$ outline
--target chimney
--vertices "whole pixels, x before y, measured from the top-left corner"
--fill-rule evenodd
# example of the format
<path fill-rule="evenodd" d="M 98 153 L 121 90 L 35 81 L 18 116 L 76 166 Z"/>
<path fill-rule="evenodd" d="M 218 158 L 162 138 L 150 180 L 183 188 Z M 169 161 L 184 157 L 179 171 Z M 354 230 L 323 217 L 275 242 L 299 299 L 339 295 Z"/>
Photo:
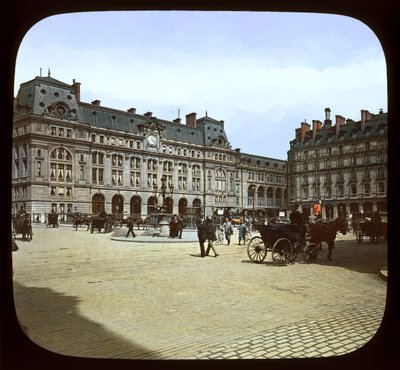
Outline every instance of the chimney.
<path fill-rule="evenodd" d="M 153 113 L 149 111 L 150 112 L 147 112 L 143 115 L 147 117 L 152 117 L 152 115 Z"/>
<path fill-rule="evenodd" d="M 339 133 L 339 131 L 341 127 L 345 125 L 346 121 L 346 120 L 343 116 L 337 115 L 335 117 L 335 126 L 336 130 L 335 131 L 337 136 Z"/>
<path fill-rule="evenodd" d="M 127 112 L 133 114 L 137 113 L 136 112 L 136 108 L 135 108 L 132 107 L 128 109 Z"/>
<path fill-rule="evenodd" d="M 80 83 L 75 81 L 75 79 L 73 79 L 73 81 L 72 88 L 77 101 L 78 102 L 80 102 L 80 85 L 81 85 Z"/>
<path fill-rule="evenodd" d="M 316 133 L 322 126 L 322 122 L 318 120 L 312 120 L 312 131 L 313 129 L 312 137 L 315 138 Z"/>
<path fill-rule="evenodd" d="M 187 114 L 186 117 L 186 125 L 190 127 L 196 127 L 196 118 L 197 114 L 193 112 L 194 113 Z"/>
<path fill-rule="evenodd" d="M 367 110 L 361 110 L 361 127 L 363 128 L 366 122 L 372 119 L 373 117 L 373 115 Z"/>
<path fill-rule="evenodd" d="M 304 122 L 302 122 L 301 125 L 301 127 L 296 129 L 295 131 L 296 135 L 296 137 L 300 136 L 300 141 L 303 142 L 304 142 L 305 133 L 310 130 L 310 125 L 308 123 Z"/>
<path fill-rule="evenodd" d="M 181 122 L 181 118 L 177 117 L 179 118 L 177 118 L 174 120 L 172 121 L 175 123 L 180 124 Z"/>
<path fill-rule="evenodd" d="M 331 126 L 332 124 L 332 120 L 330 119 L 330 115 L 331 111 L 330 108 L 325 108 L 325 115 L 324 126 Z"/>
<path fill-rule="evenodd" d="M 96 99 L 97 100 L 92 101 L 92 103 L 91 104 L 96 106 L 100 106 L 101 101 Z"/>

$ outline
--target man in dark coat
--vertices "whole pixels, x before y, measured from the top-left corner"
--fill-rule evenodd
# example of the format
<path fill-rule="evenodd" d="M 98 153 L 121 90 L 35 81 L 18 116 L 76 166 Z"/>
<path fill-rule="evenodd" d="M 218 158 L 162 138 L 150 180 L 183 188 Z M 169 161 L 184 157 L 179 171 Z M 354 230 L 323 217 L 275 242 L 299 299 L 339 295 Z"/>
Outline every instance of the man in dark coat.
<path fill-rule="evenodd" d="M 205 253 L 206 256 L 208 256 L 211 249 L 212 249 L 214 253 L 214 257 L 216 257 L 219 255 L 218 254 L 215 249 L 213 243 L 217 238 L 216 237 L 216 227 L 211 218 L 207 216 L 206 220 L 206 224 L 208 232 L 208 237 L 207 235 L 208 240 L 208 244 L 207 249 Z"/>
<path fill-rule="evenodd" d="M 291 212 L 289 216 L 290 222 L 291 224 L 300 225 L 304 225 L 304 220 L 302 215 L 298 209 L 298 205 L 296 203 L 293 207 Z"/>
<path fill-rule="evenodd" d="M 127 222 L 128 231 L 126 235 L 127 238 L 131 232 L 134 239 L 136 236 L 133 230 L 134 224 L 131 218 L 129 218 Z"/>
<path fill-rule="evenodd" d="M 200 247 L 200 251 L 201 257 L 205 257 L 205 251 L 204 244 L 208 237 L 208 228 L 204 221 L 204 217 L 200 217 L 197 222 L 197 233 Z"/>

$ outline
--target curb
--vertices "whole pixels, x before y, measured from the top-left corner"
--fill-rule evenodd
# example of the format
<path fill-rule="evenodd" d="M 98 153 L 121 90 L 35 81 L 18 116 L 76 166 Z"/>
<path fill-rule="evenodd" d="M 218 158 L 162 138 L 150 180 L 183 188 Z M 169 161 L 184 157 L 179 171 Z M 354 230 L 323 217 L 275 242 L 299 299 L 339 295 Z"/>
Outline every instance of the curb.
<path fill-rule="evenodd" d="M 196 242 L 198 240 L 192 239 L 194 240 L 188 239 L 184 239 L 164 237 L 151 237 L 137 236 L 134 238 L 130 236 L 129 237 L 119 236 L 114 236 L 116 237 L 111 237 L 111 240 L 122 242 L 139 243 L 150 243 L 154 244 L 157 243 L 168 244 L 172 244 L 192 242 Z"/>

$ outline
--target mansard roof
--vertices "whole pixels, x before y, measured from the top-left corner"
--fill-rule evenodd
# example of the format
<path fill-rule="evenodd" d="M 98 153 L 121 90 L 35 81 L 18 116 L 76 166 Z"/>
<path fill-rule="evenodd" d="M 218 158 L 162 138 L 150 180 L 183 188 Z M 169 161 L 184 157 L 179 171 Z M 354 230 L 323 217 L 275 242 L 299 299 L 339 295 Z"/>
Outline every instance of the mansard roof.
<path fill-rule="evenodd" d="M 387 113 L 380 112 L 379 114 L 371 115 L 370 119 L 364 122 L 360 121 L 355 121 L 348 119 L 345 124 L 339 126 L 333 125 L 324 125 L 315 132 L 311 129 L 307 129 L 304 133 L 304 137 L 301 141 L 301 131 L 298 131 L 295 139 L 291 141 L 291 148 L 301 149 L 308 146 L 331 145 L 335 143 L 350 141 L 354 141 L 356 139 L 364 140 L 367 136 L 376 135 L 382 135 L 381 130 L 387 128 Z M 386 130 L 384 134 L 386 136 Z"/>
<path fill-rule="evenodd" d="M 90 103 L 79 101 L 80 97 L 77 97 L 73 86 L 48 76 L 44 77 L 39 76 L 34 79 L 21 84 L 14 106 L 14 116 L 18 118 L 29 115 L 52 116 L 100 128 L 129 133 L 140 134 L 142 130 L 151 121 L 166 140 L 182 141 L 189 144 L 215 146 L 231 148 L 224 129 L 223 121 L 219 121 L 207 116 L 197 119 L 194 127 L 184 124 L 153 117 L 151 113 L 142 115 L 132 111 L 123 111 L 103 106 L 97 101 Z"/>

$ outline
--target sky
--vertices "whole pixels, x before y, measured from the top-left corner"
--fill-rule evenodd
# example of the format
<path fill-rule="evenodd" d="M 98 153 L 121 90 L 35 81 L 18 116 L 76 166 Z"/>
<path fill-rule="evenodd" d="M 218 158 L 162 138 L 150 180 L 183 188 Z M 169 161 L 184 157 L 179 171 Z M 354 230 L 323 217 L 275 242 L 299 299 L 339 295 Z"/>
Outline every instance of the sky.
<path fill-rule="evenodd" d="M 26 34 L 18 51 L 15 75 L 15 96 L 20 84 L 51 71 L 51 77 L 71 84 L 73 79 L 81 83 L 81 100 L 89 103 L 97 98 L 103 106 L 125 111 L 133 106 L 140 115 L 150 111 L 160 119 L 173 120 L 179 116 L 185 123 L 185 115 L 195 111 L 199 119 L 205 115 L 225 122 L 225 129 L 232 148 L 240 148 L 242 152 L 286 160 L 290 141 L 294 139 L 295 131 L 302 121 L 325 120 L 325 108 L 330 107 L 333 123 L 336 115 L 359 121 L 362 108 L 376 114 L 381 109 L 387 111 L 386 61 L 379 40 L 368 26 L 353 18 L 337 15 L 301 13 L 157 11 L 136 12 L 94 12 L 57 15 L 44 19 L 33 26 Z"/>

